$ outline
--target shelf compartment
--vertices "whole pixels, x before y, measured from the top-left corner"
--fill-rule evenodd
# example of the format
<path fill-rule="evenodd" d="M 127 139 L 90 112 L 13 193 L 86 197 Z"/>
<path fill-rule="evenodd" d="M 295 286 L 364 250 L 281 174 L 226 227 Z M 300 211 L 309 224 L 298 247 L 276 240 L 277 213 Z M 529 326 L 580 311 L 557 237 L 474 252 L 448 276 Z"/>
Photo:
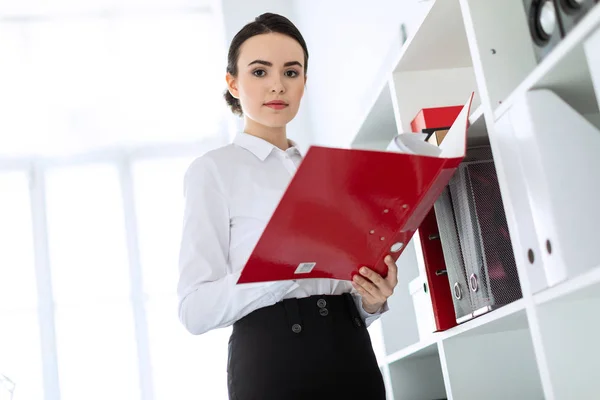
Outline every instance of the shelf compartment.
<path fill-rule="evenodd" d="M 397 124 L 401 132 L 411 132 L 410 123 L 421 110 L 425 108 L 463 105 L 474 91 L 475 93 L 471 109 L 477 109 L 481 104 L 477 90 L 474 72 L 472 67 L 463 67 L 459 68 L 416 71 L 395 71 L 390 82 L 390 86 L 394 102 Z"/>
<path fill-rule="evenodd" d="M 389 364 L 390 379 L 395 400 L 430 399 L 438 399 L 447 398 L 445 386 L 437 344 L 434 343 L 415 353 L 408 357 L 403 358 Z"/>
<path fill-rule="evenodd" d="M 600 305 L 600 281 L 598 277 L 598 269 L 596 269 L 593 276 L 587 275 L 594 280 L 593 284 L 583 285 L 579 279 L 574 279 L 570 288 L 578 289 L 563 291 L 570 286 L 567 282 L 538 296 L 536 300 L 545 300 L 537 308 L 537 316 L 541 340 L 546 363 L 549 373 L 554 399 L 579 399 L 596 398 L 600 392 L 600 380 L 598 380 L 598 371 L 600 367 L 600 347 L 598 343 L 598 332 L 600 328 L 600 320 L 597 316 Z M 557 294 L 562 292 L 560 296 L 549 297 L 547 293 Z"/>
<path fill-rule="evenodd" d="M 440 350 L 445 376 L 453 398 L 458 399 L 484 399 L 489 400 L 520 399 L 539 399 L 544 398 L 544 394 L 532 341 L 526 318 L 523 325 L 519 319 L 506 319 L 519 323 L 510 326 L 506 325 L 500 330 L 483 329 L 479 330 L 470 330 L 468 335 L 457 335 L 444 339 L 440 344 Z M 489 328 L 492 323 L 481 326 Z M 518 312 L 513 317 L 524 315 Z"/>
<path fill-rule="evenodd" d="M 416 343 L 396 352 L 392 354 L 387 357 L 386 362 L 389 364 L 393 363 L 399 360 L 404 360 L 409 358 L 420 357 L 428 356 L 438 352 L 437 347 L 437 338 L 439 337 L 439 333 L 436 333 L 422 341 Z"/>
<path fill-rule="evenodd" d="M 459 0 L 434 0 L 418 28 L 405 44 L 396 64 L 395 72 L 459 68 L 472 66 L 472 62 L 460 7 Z"/>
<path fill-rule="evenodd" d="M 475 71 L 482 96 L 495 109 L 535 67 L 536 61 L 533 53 L 526 16 L 523 5 L 523 0 L 505 0 L 494 2 L 482 2 L 478 0 L 460 0 Z"/>
<path fill-rule="evenodd" d="M 398 132 L 392 101 L 389 82 L 386 81 L 379 93 L 373 105 L 369 110 L 367 115 L 358 132 L 352 141 L 350 147 L 356 149 L 379 150 L 385 150 L 387 146 L 393 138 Z"/>
<path fill-rule="evenodd" d="M 600 27 L 600 6 L 596 5 L 579 23 L 553 50 L 542 62 L 533 69 L 512 92 L 502 102 L 495 110 L 495 119 L 499 118 L 511 107 L 515 100 L 531 89 L 544 88 L 553 90 L 567 103 L 581 114 L 592 114 L 598 112 L 598 105 L 583 45 L 587 39 Z"/>
<path fill-rule="evenodd" d="M 417 357 L 423 355 L 428 355 L 437 350 L 436 344 L 440 341 L 449 339 L 453 337 L 467 337 L 488 334 L 502 333 L 510 331 L 528 329 L 528 323 L 524 300 L 521 299 L 463 323 L 445 331 L 433 333 L 423 340 L 412 343 L 404 347 L 391 352 L 388 351 L 387 363 L 392 363 L 406 358 Z"/>
<path fill-rule="evenodd" d="M 408 347 L 419 343 L 419 333 L 417 327 L 417 322 L 412 297 L 408 289 L 408 283 L 417 277 L 419 273 L 417 255 L 415 247 L 415 241 L 416 237 L 413 237 L 406 246 L 404 250 L 396 262 L 398 269 L 398 279 L 399 285 L 390 298 L 388 298 L 389 310 L 381 316 L 381 329 L 385 346 L 386 357 Z M 402 287 L 402 283 L 406 284 Z"/>

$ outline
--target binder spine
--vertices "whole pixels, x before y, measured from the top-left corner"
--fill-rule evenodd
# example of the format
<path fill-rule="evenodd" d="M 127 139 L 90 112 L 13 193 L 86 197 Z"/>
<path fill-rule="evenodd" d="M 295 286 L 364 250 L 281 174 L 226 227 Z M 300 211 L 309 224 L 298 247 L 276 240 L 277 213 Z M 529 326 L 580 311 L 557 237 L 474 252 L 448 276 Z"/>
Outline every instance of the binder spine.
<path fill-rule="evenodd" d="M 446 187 L 434 205 L 439 230 L 443 253 L 445 258 L 448 277 L 457 321 L 461 321 L 470 318 L 473 307 L 471 301 L 468 290 L 464 263 L 453 210 L 451 197 L 448 186 Z"/>
<path fill-rule="evenodd" d="M 482 253 L 479 240 L 480 234 L 479 229 L 474 212 L 474 202 L 468 172 L 464 163 L 459 168 L 455 179 L 450 182 L 450 191 L 453 203 L 453 208 L 461 245 L 462 256 L 464 260 L 468 291 L 473 305 L 473 311 L 478 310 L 490 301 L 481 294 L 485 292 L 490 293 L 486 288 L 480 288 L 481 277 L 484 276 L 484 268 L 482 258 Z"/>
<path fill-rule="evenodd" d="M 436 211 L 440 225 L 440 231 L 445 257 L 453 260 L 452 265 L 463 265 L 457 272 L 448 267 L 449 278 L 456 281 L 449 284 L 466 287 L 466 295 L 470 301 L 470 309 L 466 310 L 463 303 L 455 301 L 457 321 L 462 322 L 514 301 L 522 297 L 522 293 L 497 178 L 493 161 L 464 162 L 449 183 L 448 189 L 436 204 Z M 450 228 L 453 222 L 455 229 Z"/>

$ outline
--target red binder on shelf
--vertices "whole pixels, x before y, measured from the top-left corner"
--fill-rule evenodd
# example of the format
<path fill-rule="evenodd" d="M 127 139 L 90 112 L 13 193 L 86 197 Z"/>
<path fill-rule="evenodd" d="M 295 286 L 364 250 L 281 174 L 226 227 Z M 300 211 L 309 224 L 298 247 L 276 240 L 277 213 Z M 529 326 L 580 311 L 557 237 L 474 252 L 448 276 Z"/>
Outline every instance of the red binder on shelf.
<path fill-rule="evenodd" d="M 426 274 L 435 322 L 437 331 L 443 331 L 448 329 L 457 325 L 455 312 L 449 280 L 446 271 L 446 266 L 438 228 L 438 224 L 433 207 L 422 222 L 419 228 L 419 238 L 422 248 Z"/>
<path fill-rule="evenodd" d="M 441 145 L 441 154 L 437 157 L 382 151 L 334 148 L 317 146 L 310 147 L 275 210 L 241 273 L 237 284 L 311 278 L 324 278 L 351 280 L 361 266 L 367 266 L 387 277 L 387 267 L 383 260 L 389 253 L 396 261 L 465 156 L 468 121 L 473 94 L 472 93 Z"/>

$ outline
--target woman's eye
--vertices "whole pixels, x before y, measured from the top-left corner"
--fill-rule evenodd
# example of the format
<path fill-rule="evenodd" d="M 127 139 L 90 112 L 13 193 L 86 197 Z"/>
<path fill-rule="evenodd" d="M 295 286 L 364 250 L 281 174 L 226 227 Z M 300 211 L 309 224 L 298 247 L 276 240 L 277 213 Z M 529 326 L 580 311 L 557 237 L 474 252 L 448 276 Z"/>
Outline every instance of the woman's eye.
<path fill-rule="evenodd" d="M 285 73 L 287 77 L 296 77 L 300 74 L 297 71 L 293 70 L 288 70 L 290 71 L 286 71 L 286 73 Z"/>
<path fill-rule="evenodd" d="M 260 69 L 258 70 L 253 71 L 253 74 L 258 77 L 261 77 L 265 75 L 266 73 L 266 71 Z"/>

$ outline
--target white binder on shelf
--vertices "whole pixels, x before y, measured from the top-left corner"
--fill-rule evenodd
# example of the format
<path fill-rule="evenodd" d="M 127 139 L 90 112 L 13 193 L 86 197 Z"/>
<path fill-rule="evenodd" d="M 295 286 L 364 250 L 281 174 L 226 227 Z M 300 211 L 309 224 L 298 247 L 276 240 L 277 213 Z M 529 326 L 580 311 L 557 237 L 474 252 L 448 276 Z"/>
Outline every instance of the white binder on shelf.
<path fill-rule="evenodd" d="M 600 213 L 600 131 L 550 90 L 540 89 L 528 92 L 512 106 L 508 113 L 513 128 L 525 183 L 537 237 L 539 250 L 548 283 L 551 286 L 600 265 L 599 237 Z"/>

